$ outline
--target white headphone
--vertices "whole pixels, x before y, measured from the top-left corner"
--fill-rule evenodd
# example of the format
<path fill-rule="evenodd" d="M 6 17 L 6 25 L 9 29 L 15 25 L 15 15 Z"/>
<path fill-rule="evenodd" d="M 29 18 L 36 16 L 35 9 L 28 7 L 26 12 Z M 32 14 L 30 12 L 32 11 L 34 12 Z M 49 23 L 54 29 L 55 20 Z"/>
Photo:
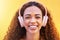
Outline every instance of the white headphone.
<path fill-rule="evenodd" d="M 47 10 L 45 6 L 43 5 L 45 9 L 45 16 L 43 16 L 43 25 L 41 26 L 45 27 L 47 23 L 48 18 L 47 14 Z M 24 25 L 22 16 L 20 15 L 20 11 L 19 9 L 19 14 L 18 19 L 20 23 L 21 27 L 25 26 Z"/>
<path fill-rule="evenodd" d="M 19 9 L 19 14 L 18 19 L 20 23 L 20 24 L 22 28 L 24 24 L 23 23 L 23 18 L 20 14 L 20 10 Z"/>

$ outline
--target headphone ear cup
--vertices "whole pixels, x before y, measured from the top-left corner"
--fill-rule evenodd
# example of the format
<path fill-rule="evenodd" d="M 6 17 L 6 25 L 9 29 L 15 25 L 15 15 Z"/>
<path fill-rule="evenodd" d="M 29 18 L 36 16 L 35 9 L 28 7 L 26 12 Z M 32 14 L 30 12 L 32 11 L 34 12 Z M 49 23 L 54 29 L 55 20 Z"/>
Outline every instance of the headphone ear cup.
<path fill-rule="evenodd" d="M 48 17 L 49 16 L 44 16 L 43 19 L 43 25 L 41 26 L 45 27 L 47 23 Z"/>
<path fill-rule="evenodd" d="M 23 27 L 23 18 L 19 16 L 18 15 L 18 19 L 20 23 L 21 27 Z"/>

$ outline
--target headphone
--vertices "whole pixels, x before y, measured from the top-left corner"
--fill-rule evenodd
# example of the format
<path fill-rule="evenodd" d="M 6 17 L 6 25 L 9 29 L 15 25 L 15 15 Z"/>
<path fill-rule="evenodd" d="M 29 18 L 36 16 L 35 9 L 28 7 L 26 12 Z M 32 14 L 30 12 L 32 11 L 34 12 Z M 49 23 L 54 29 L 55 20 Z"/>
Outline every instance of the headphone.
<path fill-rule="evenodd" d="M 43 5 L 45 9 L 45 15 L 43 17 L 43 25 L 41 26 L 45 27 L 47 23 L 48 18 L 47 14 L 47 10 L 45 6 Z M 19 9 L 19 14 L 18 19 L 20 23 L 21 27 L 25 26 L 24 25 L 23 17 L 20 15 L 20 11 Z"/>

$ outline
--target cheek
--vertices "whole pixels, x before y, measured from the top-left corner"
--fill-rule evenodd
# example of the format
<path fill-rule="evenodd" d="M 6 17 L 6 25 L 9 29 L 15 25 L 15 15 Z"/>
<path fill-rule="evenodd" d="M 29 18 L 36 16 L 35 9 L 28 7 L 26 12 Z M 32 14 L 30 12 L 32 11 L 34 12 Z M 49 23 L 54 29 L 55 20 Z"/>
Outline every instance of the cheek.
<path fill-rule="evenodd" d="M 25 27 L 28 26 L 29 22 L 29 20 L 24 20 L 24 25 Z"/>
<path fill-rule="evenodd" d="M 37 20 L 37 21 L 40 27 L 42 26 L 42 21 L 43 23 L 42 19 L 41 19 Z"/>
<path fill-rule="evenodd" d="M 42 20 L 37 20 L 38 22 L 38 29 L 40 30 L 42 26 Z"/>

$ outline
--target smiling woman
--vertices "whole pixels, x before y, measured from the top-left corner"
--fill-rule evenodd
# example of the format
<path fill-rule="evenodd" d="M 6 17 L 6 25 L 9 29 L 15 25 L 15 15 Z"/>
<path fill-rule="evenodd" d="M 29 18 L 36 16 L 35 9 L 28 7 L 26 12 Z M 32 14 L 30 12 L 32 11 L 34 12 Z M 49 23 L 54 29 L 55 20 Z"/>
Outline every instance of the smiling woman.
<path fill-rule="evenodd" d="M 40 3 L 36 2 L 29 2 L 25 4 L 24 4 L 21 9 L 22 10 L 19 9 L 16 14 L 12 20 L 11 24 L 8 31 L 6 36 L 5 36 L 4 40 L 59 40 L 58 35 L 57 37 L 57 32 L 53 22 L 50 14 L 44 5 Z M 21 15 L 20 16 L 20 14 L 21 14 Z"/>

